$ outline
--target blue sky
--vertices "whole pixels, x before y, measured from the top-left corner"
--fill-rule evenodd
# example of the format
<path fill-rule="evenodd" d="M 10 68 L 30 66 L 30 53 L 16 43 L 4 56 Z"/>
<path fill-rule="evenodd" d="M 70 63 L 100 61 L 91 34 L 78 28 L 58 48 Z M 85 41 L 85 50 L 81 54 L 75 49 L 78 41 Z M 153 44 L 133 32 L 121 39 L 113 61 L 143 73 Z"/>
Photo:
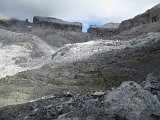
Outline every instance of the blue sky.
<path fill-rule="evenodd" d="M 144 12 L 148 9 L 159 3 L 160 3 L 160 0 L 0 0 L 0 16 L 1 18 L 8 17 L 12 17 L 24 20 L 28 18 L 30 20 L 32 20 L 33 16 L 37 15 L 42 16 L 47 16 L 59 18 L 68 21 L 78 21 L 83 22 L 85 31 L 90 24 L 99 25 L 104 24 L 110 22 L 120 22 L 123 20 L 134 17 L 136 15 Z"/>
<path fill-rule="evenodd" d="M 95 18 L 91 18 L 86 20 L 80 20 L 82 21 L 78 20 L 66 20 L 69 21 L 74 22 L 75 21 L 83 23 L 83 32 L 87 32 L 87 28 L 88 29 L 90 25 L 102 25 L 106 24 L 108 20 L 106 19 Z"/>

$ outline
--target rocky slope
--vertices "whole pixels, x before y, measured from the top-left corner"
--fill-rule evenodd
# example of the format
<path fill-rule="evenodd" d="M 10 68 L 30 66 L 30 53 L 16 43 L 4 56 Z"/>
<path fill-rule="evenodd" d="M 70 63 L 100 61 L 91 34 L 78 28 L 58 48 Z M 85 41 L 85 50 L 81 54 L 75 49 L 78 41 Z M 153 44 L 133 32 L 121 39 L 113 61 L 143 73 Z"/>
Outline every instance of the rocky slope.
<path fill-rule="evenodd" d="M 97 41 L 92 41 L 85 43 L 79 43 L 71 45 L 67 45 L 56 52 L 52 56 L 52 61 L 46 65 L 41 68 L 18 73 L 16 75 L 8 77 L 1 79 L 1 87 L 3 92 L 0 94 L 1 98 L 0 105 L 2 106 L 10 104 L 22 103 L 25 102 L 46 96 L 54 95 L 56 93 L 62 91 L 69 91 L 75 93 L 85 93 L 92 90 L 103 90 L 108 89 L 114 86 L 118 86 L 120 84 L 124 81 L 128 80 L 132 80 L 138 82 L 143 81 L 147 73 L 154 71 L 158 72 L 160 68 L 159 63 L 160 54 L 159 53 L 160 45 L 159 47 L 160 37 L 160 33 L 151 33 L 144 36 L 138 37 L 129 41 L 111 41 L 107 40 Z M 3 88 L 7 87 L 7 90 L 3 89 Z"/>
<path fill-rule="evenodd" d="M 66 44 L 79 43 L 86 42 L 92 39 L 96 39 L 94 38 L 90 35 L 86 33 L 79 32 L 69 31 L 63 31 L 55 29 L 49 30 L 51 29 L 46 29 L 42 27 L 33 27 L 31 31 L 28 33 L 33 34 L 40 37 L 43 41 L 54 47 L 62 47 Z"/>
<path fill-rule="evenodd" d="M 27 103 L 14 106 L 9 106 L 0 108 L 0 119 L 7 120 L 39 120 L 43 119 L 48 120 L 101 120 L 160 120 L 160 102 L 158 99 L 160 91 L 159 85 L 160 86 L 159 82 L 160 78 L 156 76 L 156 77 L 151 74 L 149 74 L 146 80 L 142 86 L 136 83 L 131 81 L 122 83 L 119 87 L 110 91 L 102 92 L 94 92 L 83 95 L 77 95 L 79 94 L 74 95 L 68 92 L 66 93 L 59 93 L 49 98 L 43 98 L 43 99 Z M 153 87 L 157 92 L 159 94 L 154 94 Z"/>
<path fill-rule="evenodd" d="M 127 30 L 140 25 L 145 24 L 151 23 L 155 22 L 160 21 L 160 4 L 159 4 L 154 7 L 148 10 L 144 13 L 137 16 L 132 19 L 126 20 L 121 23 L 119 27 L 119 31 L 122 31 Z"/>
<path fill-rule="evenodd" d="M 31 30 L 27 32 L 38 36 L 42 39 L 47 43 L 55 47 L 61 47 L 65 45 L 66 44 L 79 43 L 88 41 L 94 38 L 90 35 L 86 33 L 82 33 L 82 23 L 73 22 L 69 22 L 63 21 L 59 19 L 48 17 L 35 16 L 33 19 L 33 26 Z"/>

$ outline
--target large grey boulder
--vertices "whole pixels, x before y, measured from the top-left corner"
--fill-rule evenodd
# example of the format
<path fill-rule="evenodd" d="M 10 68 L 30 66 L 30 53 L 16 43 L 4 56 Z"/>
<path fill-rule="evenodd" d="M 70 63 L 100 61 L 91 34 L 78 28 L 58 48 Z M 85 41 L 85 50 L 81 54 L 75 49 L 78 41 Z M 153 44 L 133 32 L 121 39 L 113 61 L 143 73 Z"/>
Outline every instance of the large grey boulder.
<path fill-rule="evenodd" d="M 116 89 L 108 93 L 105 97 L 105 103 L 104 101 L 105 108 L 105 112 L 106 114 L 111 116 L 114 118 L 118 118 L 126 120 L 150 120 L 155 119 L 155 120 L 159 118 L 160 120 L 160 103 L 158 100 L 150 91 L 142 89 L 142 87 L 134 82 L 124 82 Z"/>

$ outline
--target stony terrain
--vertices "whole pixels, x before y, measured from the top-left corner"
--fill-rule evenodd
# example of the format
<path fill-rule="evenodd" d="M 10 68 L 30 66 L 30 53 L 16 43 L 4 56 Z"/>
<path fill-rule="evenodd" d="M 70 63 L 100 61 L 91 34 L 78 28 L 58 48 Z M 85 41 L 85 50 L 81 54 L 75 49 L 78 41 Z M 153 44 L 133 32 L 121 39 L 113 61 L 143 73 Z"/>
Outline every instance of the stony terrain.
<path fill-rule="evenodd" d="M 153 74 L 148 74 L 146 81 L 142 85 L 142 86 L 136 83 L 131 81 L 122 83 L 119 87 L 110 91 L 102 92 L 96 92 L 88 93 L 84 95 L 77 94 L 75 95 L 69 92 L 64 92 L 56 94 L 49 98 L 43 98 L 43 99 L 19 105 L 0 108 L 0 119 L 7 120 L 39 120 L 43 119 L 48 120 L 105 120 L 160 120 L 160 103 L 158 97 L 160 98 L 160 90 L 159 85 L 160 78 L 157 76 L 153 76 Z"/>
<path fill-rule="evenodd" d="M 142 82 L 148 73 L 154 70 L 158 72 L 160 67 L 158 63 L 160 58 L 158 53 L 160 46 L 159 47 L 160 37 L 160 33 L 148 33 L 147 35 L 136 38 L 129 41 L 112 41 L 106 40 L 92 41 L 85 43 L 78 43 L 71 45 L 67 45 L 62 48 L 50 56 L 50 61 L 51 62 L 39 69 L 35 69 L 22 72 L 18 73 L 13 76 L 9 76 L 1 79 L 1 88 L 3 92 L 1 94 L 1 106 L 10 104 L 21 103 L 36 99 L 45 96 L 49 96 L 61 91 L 68 91 L 76 93 L 85 93 L 91 90 L 103 90 L 108 89 L 114 86 L 118 86 L 122 82 L 128 80 L 133 80 L 137 82 Z M 142 64 L 137 67 L 138 64 Z M 148 67 L 148 64 L 152 66 Z M 7 86 L 7 90 L 2 88 L 6 88 Z M 150 63 L 147 62 L 150 61 Z"/>
<path fill-rule="evenodd" d="M 55 119 L 64 120 L 145 120 L 160 120 L 160 66 L 159 62 L 160 56 L 160 33 L 159 20 L 157 15 L 156 21 L 141 23 L 143 22 L 138 22 L 128 28 L 124 21 L 120 25 L 116 24 L 107 24 L 103 28 L 117 31 L 112 34 L 108 35 L 108 32 L 104 32 L 105 36 L 94 35 L 80 31 L 81 27 L 75 27 L 81 25 L 78 23 L 70 23 L 54 18 L 38 17 L 34 17 L 34 22 L 30 24 L 23 24 L 28 21 L 17 21 L 16 24 L 8 24 L 13 20 L 0 22 L 3 27 L 0 30 L 0 54 L 1 52 L 0 67 L 1 72 L 0 75 L 0 119 L 5 120 L 51 120 Z M 158 5 L 143 14 L 128 21 L 138 21 L 147 13 L 159 15 L 159 5 Z M 94 25 L 93 28 L 98 29 Z"/>

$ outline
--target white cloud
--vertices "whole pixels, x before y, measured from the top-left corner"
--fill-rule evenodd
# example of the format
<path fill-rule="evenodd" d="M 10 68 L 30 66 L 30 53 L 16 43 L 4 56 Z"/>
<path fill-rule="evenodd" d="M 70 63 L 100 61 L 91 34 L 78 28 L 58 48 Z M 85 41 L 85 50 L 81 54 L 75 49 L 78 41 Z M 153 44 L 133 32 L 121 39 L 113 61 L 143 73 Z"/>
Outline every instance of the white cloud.
<path fill-rule="evenodd" d="M 0 12 L 0 19 L 9 19 L 9 17 L 5 15 Z"/>
<path fill-rule="evenodd" d="M 160 0 L 1 0 L 0 3 L 0 12 L 8 16 L 15 17 L 23 19 L 27 18 L 31 18 L 35 15 L 51 16 L 67 20 L 75 20 L 84 21 L 92 19 L 107 19 L 110 23 L 111 21 L 115 22 L 119 22 L 123 20 L 134 16 L 137 14 L 141 13 L 159 3 L 160 1 Z"/>

